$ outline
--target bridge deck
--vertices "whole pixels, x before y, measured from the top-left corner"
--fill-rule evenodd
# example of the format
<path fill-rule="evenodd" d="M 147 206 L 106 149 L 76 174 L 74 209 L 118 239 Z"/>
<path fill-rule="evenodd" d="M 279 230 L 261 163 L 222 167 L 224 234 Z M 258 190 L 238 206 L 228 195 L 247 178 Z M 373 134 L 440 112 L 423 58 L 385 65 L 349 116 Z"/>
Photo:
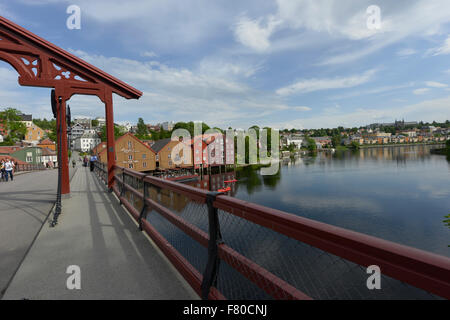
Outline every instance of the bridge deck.
<path fill-rule="evenodd" d="M 43 227 L 29 253 L 26 257 L 2 299 L 173 299 L 199 299 L 194 292 L 149 239 L 139 231 L 136 225 L 127 213 L 105 189 L 87 168 L 79 167 L 71 182 L 71 198 L 63 200 L 63 211 L 56 228 L 50 228 L 47 222 Z M 66 286 L 67 279 L 70 275 L 66 273 L 67 267 L 75 264 L 81 268 L 81 290 L 68 290 Z M 48 188 L 42 183 L 42 191 Z"/>

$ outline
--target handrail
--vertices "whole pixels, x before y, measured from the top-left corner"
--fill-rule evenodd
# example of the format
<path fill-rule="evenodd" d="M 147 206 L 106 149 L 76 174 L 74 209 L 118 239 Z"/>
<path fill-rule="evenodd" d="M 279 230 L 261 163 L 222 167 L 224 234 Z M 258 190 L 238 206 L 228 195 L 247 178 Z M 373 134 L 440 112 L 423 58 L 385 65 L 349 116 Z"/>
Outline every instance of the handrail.
<path fill-rule="evenodd" d="M 367 235 L 337 227 L 252 203 L 233 198 L 225 195 L 217 195 L 212 203 L 213 207 L 261 226 L 272 230 L 283 235 L 363 266 L 375 265 L 379 266 L 383 274 L 429 292 L 448 299 L 450 298 L 450 262 L 449 258 Z M 201 203 L 205 203 L 209 192 L 179 183 L 158 178 L 120 167 L 115 165 L 114 170 L 118 169 L 127 174 L 159 188 L 163 188 L 186 195 L 191 199 Z M 264 277 L 269 272 L 241 255 L 225 244 L 219 244 L 218 250 L 219 257 L 233 267 L 240 268 L 239 272 L 258 285 L 259 280 L 254 277 Z M 146 198 L 145 201 L 150 208 L 156 211 L 166 219 L 203 246 L 208 246 L 209 235 L 200 230 L 152 199 Z M 267 292 L 276 298 L 289 296 L 294 299 L 306 299 L 310 298 L 274 275 L 270 275 L 267 279 L 277 289 L 263 288 Z M 115 176 L 116 181 L 139 198 L 144 199 L 143 194 L 125 183 L 119 177 Z M 119 194 L 118 189 L 114 188 L 116 194 L 126 206 L 129 211 L 135 210 L 124 197 Z M 148 221 L 144 221 L 144 229 L 150 230 L 156 238 L 161 236 L 153 229 Z M 277 292 L 284 289 L 283 295 L 278 296 Z M 101 169 L 105 174 L 106 170 L 103 164 Z M 197 280 L 195 288 L 199 289 Z"/>
<path fill-rule="evenodd" d="M 34 171 L 41 171 L 46 169 L 46 167 L 44 165 L 40 164 L 17 164 L 14 169 L 15 172 Z"/>
<path fill-rule="evenodd" d="M 376 265 L 380 267 L 384 274 L 444 297 L 450 298 L 450 259 L 446 257 L 371 236 L 305 218 L 227 196 L 223 195 L 217 197 L 214 206 L 235 215 L 320 249 L 345 259 L 364 266 Z"/>

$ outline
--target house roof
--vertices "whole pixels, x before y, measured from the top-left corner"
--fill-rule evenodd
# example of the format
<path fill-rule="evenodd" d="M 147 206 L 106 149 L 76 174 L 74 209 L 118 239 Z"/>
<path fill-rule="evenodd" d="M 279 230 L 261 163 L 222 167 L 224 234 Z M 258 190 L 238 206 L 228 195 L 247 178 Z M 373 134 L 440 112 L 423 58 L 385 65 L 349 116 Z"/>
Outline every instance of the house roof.
<path fill-rule="evenodd" d="M 56 155 L 56 151 L 54 151 L 50 149 L 46 148 L 42 148 L 42 156 L 54 156 Z"/>
<path fill-rule="evenodd" d="M 87 133 L 83 133 L 83 135 L 77 139 L 81 138 L 86 139 L 92 138 L 93 139 L 98 139 L 99 137 L 97 133 L 91 133 L 85 132 Z"/>
<path fill-rule="evenodd" d="M 17 151 L 21 149 L 22 149 L 22 147 L 16 146 L 0 146 L 0 154 L 12 154 L 12 153 Z"/>
<path fill-rule="evenodd" d="M 101 142 L 98 144 L 92 149 L 92 153 L 94 154 L 98 154 L 104 150 L 102 149 L 105 149 L 107 145 L 106 142 Z"/>
<path fill-rule="evenodd" d="M 41 145 L 47 145 L 49 144 L 54 145 L 55 143 L 49 139 L 45 139 L 43 140 L 38 144 Z"/>
<path fill-rule="evenodd" d="M 167 138 L 165 139 L 158 140 L 152 145 L 151 149 L 156 153 L 159 153 L 166 145 L 172 141 L 171 138 Z"/>
<path fill-rule="evenodd" d="M 14 163 L 21 164 L 26 164 L 28 163 L 23 161 L 8 155 L 0 155 L 0 163 L 2 160 L 6 160 L 8 159 L 14 162 Z"/>
<path fill-rule="evenodd" d="M 25 114 L 21 114 L 20 117 L 21 117 L 21 121 L 32 121 L 32 116 L 30 113 L 29 115 Z"/>
<path fill-rule="evenodd" d="M 140 140 L 131 133 L 128 132 L 126 133 L 117 139 L 116 140 L 115 142 L 116 144 L 127 137 L 130 137 L 140 144 L 142 145 L 150 151 L 156 154 L 156 152 L 151 148 Z M 98 152 L 98 154 L 102 153 L 106 151 L 106 147 L 102 149 Z"/>

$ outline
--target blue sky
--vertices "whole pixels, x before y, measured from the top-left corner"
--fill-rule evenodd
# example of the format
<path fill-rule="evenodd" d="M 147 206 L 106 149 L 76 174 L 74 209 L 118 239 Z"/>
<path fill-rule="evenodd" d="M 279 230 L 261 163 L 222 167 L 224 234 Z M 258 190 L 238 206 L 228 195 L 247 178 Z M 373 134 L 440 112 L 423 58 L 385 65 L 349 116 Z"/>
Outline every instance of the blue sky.
<path fill-rule="evenodd" d="M 450 120 L 450 1 L 446 0 L 275 0 L 220 1 L 202 0 L 68 0 L 0 0 L 0 14 L 143 91 L 145 95 L 139 100 L 131 102 L 115 96 L 115 122 L 136 122 L 139 116 L 149 123 L 168 121 L 201 121 L 220 127 L 247 128 L 254 124 L 279 128 L 311 128 L 364 125 L 374 122 L 390 122 L 396 119 L 438 121 Z M 51 117 L 48 89 L 20 87 L 17 83 L 17 73 L 7 64 L 0 61 L 0 106 L 16 107 L 36 117 Z M 104 107 L 96 97 L 76 96 L 69 102 L 74 116 L 104 116 Z M 81 8 L 81 30 L 68 30 L 66 8 L 73 3 Z M 380 29 L 369 29 L 367 7 L 377 5 L 381 10 Z"/>

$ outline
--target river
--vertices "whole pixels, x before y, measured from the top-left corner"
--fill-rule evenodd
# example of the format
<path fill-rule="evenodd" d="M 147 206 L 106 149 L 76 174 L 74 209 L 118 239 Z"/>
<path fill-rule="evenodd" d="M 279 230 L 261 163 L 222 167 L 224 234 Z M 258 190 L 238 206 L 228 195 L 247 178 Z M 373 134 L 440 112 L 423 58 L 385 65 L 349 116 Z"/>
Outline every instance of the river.
<path fill-rule="evenodd" d="M 320 152 L 314 157 L 303 157 L 281 161 L 278 173 L 272 176 L 261 176 L 256 168 L 246 167 L 230 172 L 206 176 L 204 180 L 187 183 L 193 186 L 216 190 L 224 186 L 223 181 L 237 179 L 228 195 L 311 219 L 363 233 L 450 257 L 450 229 L 442 222 L 450 211 L 450 163 L 445 156 L 430 154 L 431 147 L 422 145 L 363 149 L 355 151 L 332 152 Z M 241 254 L 315 299 L 427 299 L 436 297 L 401 282 L 382 275 L 382 290 L 368 290 L 366 286 L 367 274 L 365 268 L 313 247 L 219 210 L 220 227 L 224 243 Z M 206 268 L 207 250 L 186 234 L 175 227 L 160 215 L 151 212 L 147 218 L 158 231 L 201 273 Z M 184 220 L 208 233 L 207 205 L 197 203 L 180 194 L 151 187 L 149 196 L 177 214 Z M 229 299 L 267 299 L 267 295 L 226 263 L 222 261 L 216 287 Z"/>
<path fill-rule="evenodd" d="M 360 232 L 450 257 L 450 229 L 443 224 L 444 216 L 450 213 L 450 163 L 445 156 L 430 154 L 431 146 L 411 146 L 375 148 L 329 153 L 321 152 L 315 157 L 296 158 L 281 163 L 279 173 L 275 176 L 260 176 L 257 171 L 246 168 L 237 172 L 237 186 L 233 193 L 234 197 L 291 213 L 304 217 Z"/>

